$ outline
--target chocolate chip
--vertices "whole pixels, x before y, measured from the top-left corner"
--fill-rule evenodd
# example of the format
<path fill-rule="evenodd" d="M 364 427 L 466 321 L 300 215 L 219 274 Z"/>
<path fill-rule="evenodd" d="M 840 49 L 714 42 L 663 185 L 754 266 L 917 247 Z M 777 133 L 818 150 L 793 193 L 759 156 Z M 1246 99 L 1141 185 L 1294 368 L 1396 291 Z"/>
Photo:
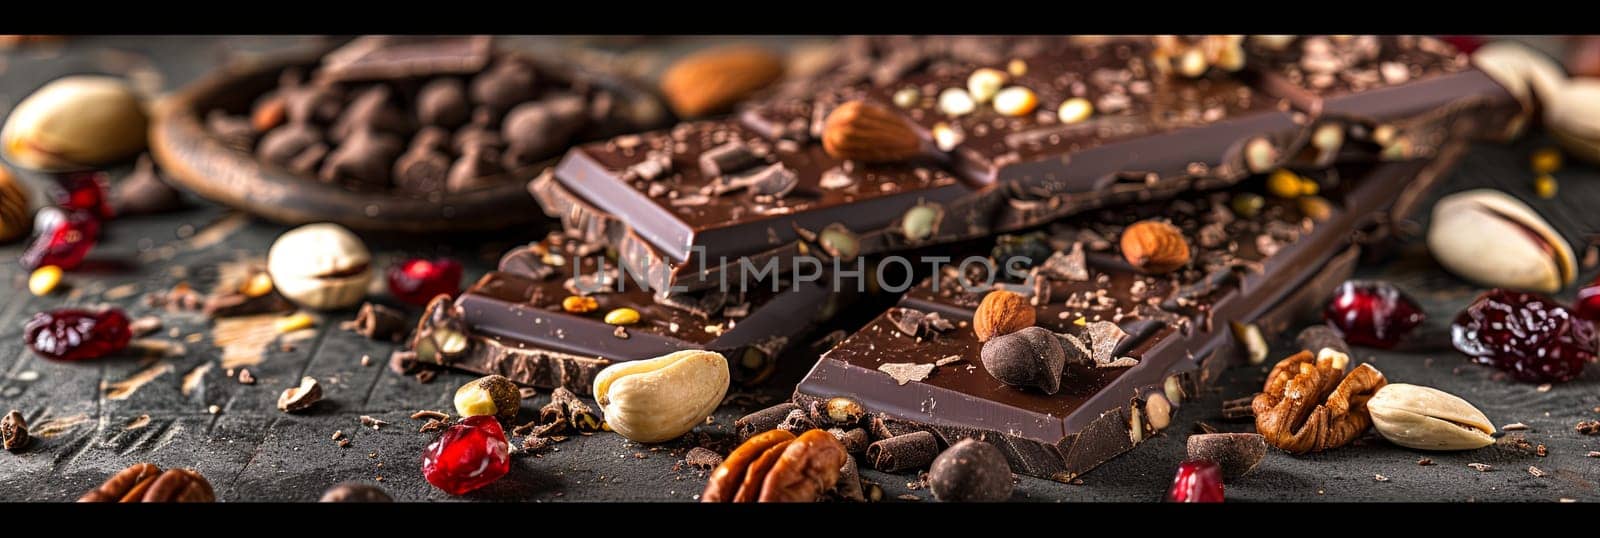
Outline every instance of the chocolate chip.
<path fill-rule="evenodd" d="M 482 146 L 470 147 L 449 169 L 446 180 L 446 191 L 451 192 L 462 192 L 490 186 L 496 183 L 497 176 L 506 171 L 496 159 L 495 150 Z"/>
<path fill-rule="evenodd" d="M 961 440 L 939 455 L 932 464 L 928 478 L 929 487 L 937 499 L 948 502 L 995 502 L 1009 500 L 1013 487 L 1012 474 L 1006 459 L 999 449 L 988 443 L 970 438 Z"/>
<path fill-rule="evenodd" d="M 323 140 L 322 134 L 314 127 L 301 123 L 296 123 L 283 126 L 268 132 L 263 136 L 257 149 L 258 158 L 268 163 L 285 166 L 313 145 L 320 144 Z"/>
<path fill-rule="evenodd" d="M 1187 439 L 1187 455 L 1189 459 L 1200 459 L 1213 461 L 1219 464 L 1225 480 L 1231 480 L 1247 474 L 1255 468 L 1265 456 L 1267 446 L 1263 436 L 1255 433 L 1213 433 L 1192 435 Z"/>
<path fill-rule="evenodd" d="M 117 215 L 155 214 L 177 209 L 183 207 L 183 201 L 180 193 L 161 178 L 149 154 L 142 154 L 137 161 L 134 171 L 114 187 L 111 198 L 112 207 Z"/>
<path fill-rule="evenodd" d="M 1303 349 L 1308 350 L 1314 354 L 1319 353 L 1321 349 L 1330 348 L 1347 355 L 1351 353 L 1347 343 L 1337 331 L 1324 324 L 1310 326 L 1300 331 L 1294 342 Z"/>
<path fill-rule="evenodd" d="M 0 442 L 5 450 L 13 452 L 20 452 L 26 447 L 30 440 L 29 432 L 24 418 L 18 410 L 12 410 L 0 420 Z"/>
<path fill-rule="evenodd" d="M 385 188 L 391 184 L 391 175 L 395 158 L 399 155 L 401 143 L 394 135 L 368 129 L 353 132 L 337 149 L 328 155 L 319 172 L 319 179 L 326 182 L 342 183 L 357 189 Z"/>
<path fill-rule="evenodd" d="M 416 108 L 418 122 L 423 125 L 434 126 L 452 129 L 461 126 L 470 120 L 471 109 L 466 96 L 465 88 L 461 81 L 453 78 L 441 78 L 430 81 L 419 90 L 416 101 Z"/>
<path fill-rule="evenodd" d="M 392 498 L 381 489 L 375 486 L 358 482 L 345 482 L 336 485 L 325 492 L 318 502 L 343 503 L 374 503 L 393 502 Z"/>
<path fill-rule="evenodd" d="M 1063 346 L 1054 333 L 1046 329 L 1034 326 L 1015 332 L 995 337 L 983 344 L 980 355 L 984 368 L 994 378 L 1012 387 L 1031 387 L 1048 394 L 1055 394 L 1059 389 L 1066 358 Z"/>
<path fill-rule="evenodd" d="M 406 134 L 413 130 L 410 118 L 391 102 L 392 90 L 386 85 L 375 85 L 361 92 L 341 115 L 328 134 L 333 140 L 343 141 L 364 130 L 400 134 Z"/>
<path fill-rule="evenodd" d="M 761 162 L 760 158 L 753 153 L 743 144 L 737 141 L 732 141 L 704 151 L 699 158 L 699 164 L 703 175 L 707 178 L 715 178 L 723 176 L 750 168 Z"/>
<path fill-rule="evenodd" d="M 446 188 L 446 178 L 452 163 L 444 153 L 426 147 L 405 152 L 396 162 L 393 173 L 393 180 L 396 187 L 403 191 L 420 194 L 443 193 Z"/>
<path fill-rule="evenodd" d="M 469 91 L 474 104 L 484 105 L 500 110 L 508 110 L 519 103 L 533 99 L 537 95 L 536 76 L 534 69 L 525 62 L 512 58 L 506 58 L 497 62 L 490 68 L 480 73 L 471 80 Z"/>

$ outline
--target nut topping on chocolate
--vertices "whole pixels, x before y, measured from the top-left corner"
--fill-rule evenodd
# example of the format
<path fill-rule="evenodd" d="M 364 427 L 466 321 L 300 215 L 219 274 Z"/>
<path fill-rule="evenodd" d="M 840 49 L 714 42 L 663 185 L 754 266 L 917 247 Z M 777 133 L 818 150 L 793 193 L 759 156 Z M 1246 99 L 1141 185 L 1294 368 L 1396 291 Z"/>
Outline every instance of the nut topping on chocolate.
<path fill-rule="evenodd" d="M 1120 240 L 1120 244 L 1123 255 L 1132 267 L 1151 274 L 1162 274 L 1181 268 L 1189 263 L 1191 254 L 1189 246 L 1181 231 L 1175 226 L 1165 221 L 1147 220 L 1132 224 L 1124 230 Z"/>
<path fill-rule="evenodd" d="M 909 122 L 898 113 L 878 105 L 859 101 L 851 101 L 837 107 L 827 116 L 822 137 L 823 147 L 828 154 L 836 158 L 868 162 L 891 162 L 908 160 L 920 152 L 922 141 Z"/>
<path fill-rule="evenodd" d="M 1011 333 L 1035 325 L 1035 312 L 1027 299 L 1016 293 L 1006 290 L 994 290 L 985 295 L 975 313 L 972 323 L 974 332 L 980 342 L 986 342 L 997 336 Z"/>

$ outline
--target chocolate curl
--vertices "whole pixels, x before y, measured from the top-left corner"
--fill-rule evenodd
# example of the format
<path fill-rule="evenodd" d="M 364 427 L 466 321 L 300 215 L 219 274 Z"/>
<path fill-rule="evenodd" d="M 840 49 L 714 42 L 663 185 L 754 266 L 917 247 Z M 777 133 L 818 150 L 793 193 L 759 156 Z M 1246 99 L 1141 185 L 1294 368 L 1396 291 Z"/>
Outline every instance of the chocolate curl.
<path fill-rule="evenodd" d="M 812 421 L 810 417 L 804 410 L 796 408 L 787 415 L 777 427 L 778 428 L 797 435 L 816 428 L 816 424 Z"/>
<path fill-rule="evenodd" d="M 880 440 L 867 447 L 866 456 L 874 469 L 885 472 L 898 472 L 906 470 L 928 467 L 938 455 L 939 449 L 937 440 L 931 432 L 920 431 Z"/>
<path fill-rule="evenodd" d="M 577 431 L 600 431 L 602 422 L 598 415 L 572 391 L 563 387 L 555 389 L 552 393 L 552 402 L 541 409 L 541 421 L 545 420 L 546 413 L 550 411 L 552 406 L 559 405 L 565 411 L 566 421 Z"/>
<path fill-rule="evenodd" d="M 356 315 L 355 319 L 342 324 L 341 328 L 374 340 L 390 340 L 396 342 L 403 341 L 408 324 L 404 313 L 396 309 L 382 305 L 368 302 L 363 304 Z"/>
<path fill-rule="evenodd" d="M 784 402 L 747 415 L 736 420 L 734 424 L 735 430 L 741 442 L 747 440 L 754 435 L 775 429 L 794 411 L 801 410 L 798 406 L 789 402 Z"/>
<path fill-rule="evenodd" d="M 880 415 L 871 417 L 869 425 L 869 431 L 874 439 L 887 439 L 920 431 L 910 424 L 897 420 L 884 417 Z"/>
<path fill-rule="evenodd" d="M 845 448 L 848 454 L 859 454 L 865 451 L 870 443 L 868 432 L 862 428 L 853 428 L 848 430 L 844 430 L 839 428 L 833 428 L 828 430 Z"/>
<path fill-rule="evenodd" d="M 833 493 L 842 500 L 853 502 L 867 502 L 861 483 L 858 465 L 854 457 L 849 457 L 841 468 L 838 480 L 833 489 Z"/>

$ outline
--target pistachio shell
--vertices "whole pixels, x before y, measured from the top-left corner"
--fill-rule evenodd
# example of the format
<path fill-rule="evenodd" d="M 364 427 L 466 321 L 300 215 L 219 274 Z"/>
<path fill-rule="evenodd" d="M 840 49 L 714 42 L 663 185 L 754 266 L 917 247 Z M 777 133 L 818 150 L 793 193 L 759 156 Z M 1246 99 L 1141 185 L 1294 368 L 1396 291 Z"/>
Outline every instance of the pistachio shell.
<path fill-rule="evenodd" d="M 19 103 L 0 132 L 0 144 L 12 162 L 25 167 L 49 171 L 60 171 L 87 168 L 114 162 L 130 157 L 145 148 L 148 119 L 139 99 L 130 86 L 120 79 L 101 76 L 69 76 L 50 82 Z"/>
<path fill-rule="evenodd" d="M 1440 200 L 1434 208 L 1427 240 L 1430 251 L 1443 266 L 1460 276 L 1487 286 L 1553 293 L 1572 283 L 1575 277 L 1576 261 L 1571 248 L 1564 238 L 1527 205 L 1499 191 L 1480 189 L 1450 195 Z"/>
<path fill-rule="evenodd" d="M 1433 388 L 1407 384 L 1393 383 L 1381 388 L 1367 404 L 1376 429 L 1387 439 L 1398 445 L 1423 450 L 1462 450 L 1480 448 L 1493 444 L 1494 427 L 1483 413 L 1461 398 Z"/>

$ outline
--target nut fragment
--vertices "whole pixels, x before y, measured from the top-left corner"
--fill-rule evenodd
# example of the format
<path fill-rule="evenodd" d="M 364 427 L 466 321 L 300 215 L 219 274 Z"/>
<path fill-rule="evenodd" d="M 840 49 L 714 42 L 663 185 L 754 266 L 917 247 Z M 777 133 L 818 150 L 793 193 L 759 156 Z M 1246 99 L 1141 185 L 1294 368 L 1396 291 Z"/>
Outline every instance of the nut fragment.
<path fill-rule="evenodd" d="M 865 408 L 856 400 L 846 397 L 834 397 L 826 401 L 824 405 L 825 415 L 834 425 L 856 425 L 866 416 Z"/>
<path fill-rule="evenodd" d="M 603 321 L 608 324 L 613 325 L 631 325 L 637 323 L 640 319 L 640 315 L 638 311 L 634 309 L 625 307 L 612 310 L 606 314 Z"/>
<path fill-rule="evenodd" d="M 1012 474 L 1006 459 L 999 449 L 988 443 L 969 438 L 954 444 L 935 459 L 930 469 L 928 480 L 930 489 L 938 500 L 949 502 L 997 502 L 1009 499 L 1013 488 Z"/>
<path fill-rule="evenodd" d="M 1430 387 L 1396 383 L 1384 386 L 1367 403 L 1375 429 L 1392 443 L 1411 448 L 1425 450 L 1463 450 L 1480 448 L 1494 444 L 1494 426 L 1483 413 L 1461 398 Z"/>
<path fill-rule="evenodd" d="M 958 117 L 973 112 L 976 107 L 976 103 L 972 95 L 966 90 L 958 88 L 947 88 L 938 95 L 938 107 L 940 111 L 949 116 Z"/>
<path fill-rule="evenodd" d="M 851 101 L 838 106 L 826 118 L 821 138 L 825 152 L 836 158 L 869 162 L 891 162 L 907 160 L 917 155 L 921 149 L 922 140 L 907 120 L 897 113 L 881 106 L 861 101 Z"/>
<path fill-rule="evenodd" d="M 1024 296 L 1008 290 L 998 289 L 989 292 L 982 300 L 974 313 L 972 325 L 979 342 L 986 342 L 997 336 L 1011 333 L 1035 325 L 1035 311 Z"/>
<path fill-rule="evenodd" d="M 361 240 L 344 227 L 329 222 L 302 226 L 285 233 L 274 242 L 268 254 L 268 273 L 278 291 L 285 297 L 305 307 L 320 310 L 333 310 L 354 306 L 361 301 L 372 278 L 369 251 Z"/>
<path fill-rule="evenodd" d="M 60 282 L 62 277 L 62 271 L 60 267 L 53 265 L 47 265 L 37 269 L 30 274 L 28 281 L 28 286 L 29 290 L 33 295 L 41 297 L 46 296 L 56 289 Z"/>
<path fill-rule="evenodd" d="M 145 148 L 148 119 L 139 98 L 128 84 L 119 79 L 102 76 L 68 76 L 48 83 L 17 104 L 0 132 L 0 143 L 11 162 L 24 167 L 48 171 L 60 171 L 95 167 L 125 159 Z"/>
<path fill-rule="evenodd" d="M 453 400 L 458 415 L 463 417 L 478 416 L 494 416 L 506 422 L 515 418 L 519 409 L 521 397 L 517 385 L 507 378 L 499 375 L 489 375 L 472 381 L 459 387 L 454 396 Z"/>
<path fill-rule="evenodd" d="M 1093 105 L 1089 100 L 1079 97 L 1075 97 L 1066 100 L 1060 105 L 1057 112 L 1059 120 L 1065 124 L 1072 124 L 1081 122 L 1089 118 L 1093 113 Z"/>
<path fill-rule="evenodd" d="M 321 399 L 322 393 L 320 386 L 316 379 L 310 376 L 304 376 L 301 381 L 299 386 L 286 389 L 280 395 L 277 405 L 280 410 L 287 413 L 293 413 L 305 410 L 309 408 Z"/>
<path fill-rule="evenodd" d="M 1575 282 L 1576 262 L 1572 249 L 1563 237 L 1527 205 L 1501 192 L 1488 189 L 1478 189 L 1450 195 L 1440 200 L 1434 208 L 1427 238 L 1429 250 L 1441 265 L 1458 275 L 1486 286 L 1554 293 Z"/>
<path fill-rule="evenodd" d="M 1296 454 L 1322 451 L 1345 445 L 1364 432 L 1373 423 L 1366 406 L 1372 395 L 1386 384 L 1384 376 L 1369 364 L 1362 364 L 1346 376 L 1332 356 L 1313 358 L 1310 351 L 1302 351 L 1279 362 L 1270 372 L 1262 393 L 1256 395 L 1252 403 L 1257 429 L 1268 442 L 1281 449 Z"/>
<path fill-rule="evenodd" d="M 564 298 L 561 304 L 564 311 L 579 314 L 591 312 L 599 308 L 598 301 L 592 297 L 575 295 Z"/>
<path fill-rule="evenodd" d="M 170 469 L 164 472 L 154 464 L 140 463 L 118 472 L 100 486 L 79 498 L 77 502 L 118 502 L 122 503 L 157 502 L 215 502 L 215 495 L 209 482 L 197 472 L 189 469 Z"/>
<path fill-rule="evenodd" d="M 379 487 L 369 484 L 353 481 L 338 484 L 326 490 L 318 502 L 333 503 L 372 503 L 393 502 L 392 498 Z"/>
<path fill-rule="evenodd" d="M 31 204 L 27 190 L 16 180 L 14 175 L 4 164 L 0 164 L 0 244 L 20 239 L 27 235 L 32 227 Z"/>
<path fill-rule="evenodd" d="M 978 68 L 969 77 L 966 84 L 968 93 L 976 103 L 986 103 L 997 96 L 1003 85 L 1009 81 L 1009 76 L 1006 72 L 991 68 Z"/>
<path fill-rule="evenodd" d="M 714 472 L 701 498 L 702 502 L 813 502 L 838 483 L 841 471 L 850 458 L 845 449 L 833 435 L 822 429 L 812 429 L 797 437 L 782 430 L 773 430 L 753 437 L 736 449 Z"/>
<path fill-rule="evenodd" d="M 1252 365 L 1258 365 L 1263 363 L 1269 352 L 1269 348 L 1258 326 L 1252 324 L 1236 322 L 1230 322 L 1231 328 L 1235 337 L 1245 348 L 1247 362 Z"/>
<path fill-rule="evenodd" d="M 901 225 L 901 234 L 910 241 L 922 241 L 932 236 L 934 232 L 938 229 L 943 217 L 943 210 L 939 206 L 930 204 L 922 204 L 909 209 L 902 218 Z"/>
<path fill-rule="evenodd" d="M 775 82 L 782 77 L 784 69 L 782 58 L 758 46 L 735 45 L 695 53 L 678 60 L 661 77 L 661 90 L 674 111 L 681 117 L 695 117 L 724 111 L 755 92 Z"/>
<path fill-rule="evenodd" d="M 410 348 L 415 355 L 414 360 L 434 364 L 447 364 L 452 360 L 463 355 L 471 345 L 470 334 L 465 322 L 463 310 L 447 294 L 439 294 L 428 303 L 413 332 Z"/>
<path fill-rule="evenodd" d="M 1033 91 L 1025 87 L 1013 86 L 1001 90 L 993 97 L 993 105 L 996 111 L 1003 115 L 1013 117 L 1021 117 L 1032 113 L 1037 106 L 1038 102 L 1037 97 Z"/>
<path fill-rule="evenodd" d="M 0 420 L 0 442 L 5 450 L 13 452 L 20 452 L 26 447 L 30 439 L 29 433 L 25 419 L 19 411 L 13 409 Z"/>
<path fill-rule="evenodd" d="M 1120 244 L 1123 256 L 1134 268 L 1150 274 L 1161 274 L 1173 271 L 1188 264 L 1190 260 L 1190 248 L 1181 231 L 1168 222 L 1156 220 L 1144 220 L 1130 225 L 1124 230 L 1120 240 Z"/>
<path fill-rule="evenodd" d="M 1187 440 L 1187 458 L 1193 460 L 1197 459 L 1214 461 L 1219 464 L 1225 480 L 1232 480 L 1245 475 L 1252 471 L 1265 456 L 1267 444 L 1263 436 L 1255 433 L 1213 433 L 1190 435 Z"/>
<path fill-rule="evenodd" d="M 645 443 L 666 441 L 682 435 L 704 421 L 721 402 L 729 385 L 729 371 L 726 359 L 719 353 L 702 350 L 683 350 L 652 359 L 618 363 L 604 369 L 596 376 L 594 388 L 595 400 L 601 405 L 606 422 L 615 431 L 633 441 Z"/>

